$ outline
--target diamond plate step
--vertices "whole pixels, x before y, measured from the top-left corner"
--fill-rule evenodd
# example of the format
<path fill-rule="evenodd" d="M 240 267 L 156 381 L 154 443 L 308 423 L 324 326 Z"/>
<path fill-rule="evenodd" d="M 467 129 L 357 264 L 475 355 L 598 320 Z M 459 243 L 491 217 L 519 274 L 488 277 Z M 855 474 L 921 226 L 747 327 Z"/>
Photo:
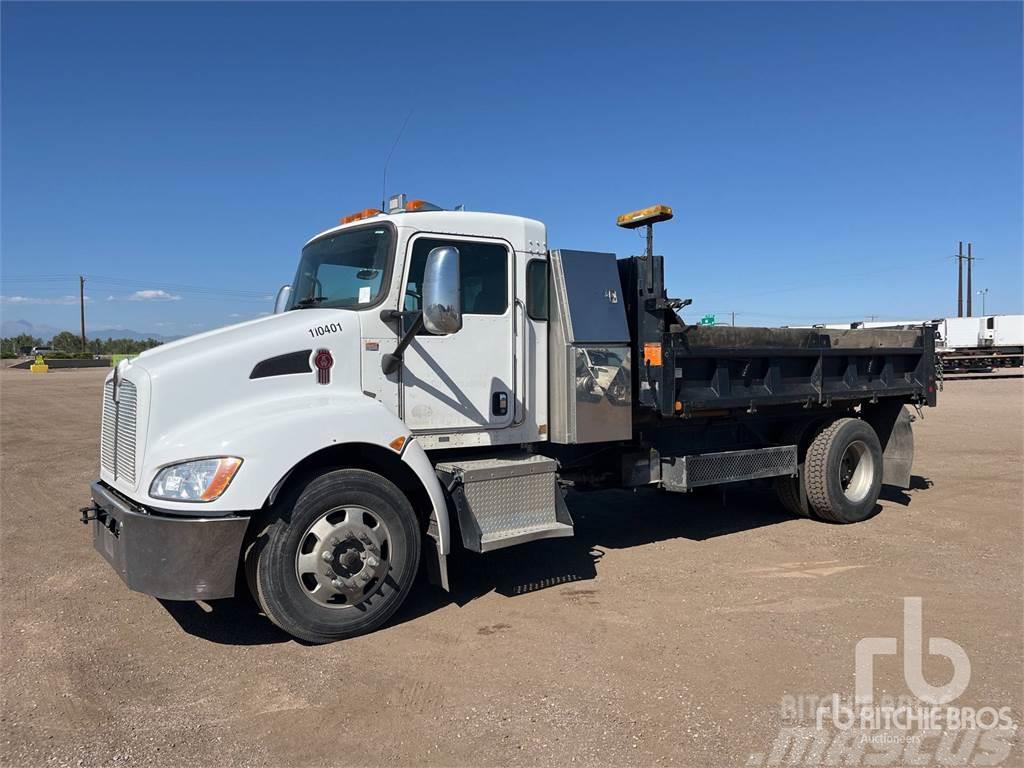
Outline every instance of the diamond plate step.
<path fill-rule="evenodd" d="M 795 476 L 797 472 L 797 446 L 791 445 L 764 448 L 661 458 L 662 487 L 670 491 L 687 491 L 697 487 L 786 475 Z"/>
<path fill-rule="evenodd" d="M 464 547 L 472 551 L 484 552 L 545 538 L 572 536 L 573 529 L 572 521 L 557 484 L 557 462 L 550 458 L 528 454 L 514 454 L 498 457 L 449 461 L 437 464 L 436 470 L 442 481 L 449 486 L 457 509 Z"/>

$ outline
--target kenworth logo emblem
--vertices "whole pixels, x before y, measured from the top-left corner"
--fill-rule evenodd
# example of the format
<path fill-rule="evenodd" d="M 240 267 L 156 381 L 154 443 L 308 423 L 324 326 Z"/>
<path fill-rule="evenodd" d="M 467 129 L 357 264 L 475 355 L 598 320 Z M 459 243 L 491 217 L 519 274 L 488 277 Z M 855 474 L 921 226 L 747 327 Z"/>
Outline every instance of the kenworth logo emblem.
<path fill-rule="evenodd" d="M 322 385 L 326 385 L 330 383 L 330 372 L 334 362 L 333 357 L 330 351 L 326 349 L 320 349 L 316 351 L 314 359 L 314 364 L 316 368 L 317 382 Z"/>

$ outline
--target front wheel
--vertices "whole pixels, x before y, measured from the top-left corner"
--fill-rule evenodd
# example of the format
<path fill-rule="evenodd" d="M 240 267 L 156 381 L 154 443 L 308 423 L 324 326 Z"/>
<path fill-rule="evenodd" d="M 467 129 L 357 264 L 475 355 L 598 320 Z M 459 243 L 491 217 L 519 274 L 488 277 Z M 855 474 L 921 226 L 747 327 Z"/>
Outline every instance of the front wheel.
<path fill-rule="evenodd" d="M 258 537 L 247 562 L 250 581 L 258 603 L 273 622 L 294 637 L 314 643 L 323 643 L 367 633 L 380 627 L 398 609 L 412 586 L 418 567 L 420 551 L 420 527 L 410 503 L 394 484 L 377 474 L 361 469 L 342 469 L 321 474 L 275 509 L 275 518 Z"/>
<path fill-rule="evenodd" d="M 860 419 L 847 417 L 831 422 L 819 432 L 808 447 L 804 467 L 804 484 L 807 500 L 815 515 L 825 520 L 840 523 L 851 523 L 865 520 L 874 513 L 882 482 L 882 449 L 877 434 L 868 423 Z"/>

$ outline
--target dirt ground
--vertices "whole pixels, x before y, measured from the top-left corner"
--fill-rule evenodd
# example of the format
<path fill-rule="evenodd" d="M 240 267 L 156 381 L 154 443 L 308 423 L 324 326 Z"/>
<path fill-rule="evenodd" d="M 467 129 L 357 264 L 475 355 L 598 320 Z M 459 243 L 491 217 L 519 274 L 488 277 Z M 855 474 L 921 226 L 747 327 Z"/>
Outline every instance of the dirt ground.
<path fill-rule="evenodd" d="M 128 590 L 91 545 L 91 533 L 77 519 L 98 466 L 99 397 L 103 371 L 58 371 L 43 375 L 4 369 L 0 374 L 2 445 L 0 760 L 5 765 L 317 765 L 545 766 L 634 764 L 742 766 L 763 764 L 783 726 L 793 723 L 792 702 L 854 690 L 854 649 L 861 637 L 903 637 L 903 597 L 922 597 L 924 636 L 950 638 L 970 659 L 970 682 L 956 706 L 1008 708 L 1015 723 L 1022 722 L 1024 378 L 988 378 L 947 382 L 939 404 L 916 423 L 917 453 L 913 490 L 885 490 L 880 514 L 860 525 L 840 526 L 787 518 L 772 496 L 747 489 L 693 496 L 616 493 L 568 498 L 578 535 L 483 556 L 463 556 L 453 566 L 453 595 L 422 584 L 392 624 L 370 636 L 322 647 L 305 646 L 278 632 L 244 599 L 199 603 L 164 603 Z M 893 696 L 909 692 L 899 657 L 877 657 L 874 686 Z M 937 686 L 953 675 L 949 661 L 926 655 L 924 677 Z M 999 764 L 1023 764 L 1020 744 Z"/>

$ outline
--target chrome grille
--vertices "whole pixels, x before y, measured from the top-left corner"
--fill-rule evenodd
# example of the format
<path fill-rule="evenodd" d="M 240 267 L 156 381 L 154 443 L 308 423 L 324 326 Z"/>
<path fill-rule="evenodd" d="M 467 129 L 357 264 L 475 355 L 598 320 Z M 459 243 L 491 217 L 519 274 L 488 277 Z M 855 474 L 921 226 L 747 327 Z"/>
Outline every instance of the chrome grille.
<path fill-rule="evenodd" d="M 117 402 L 113 397 L 113 386 L 111 381 L 105 384 L 104 389 L 100 452 L 102 468 L 113 473 L 115 479 L 122 479 L 134 484 L 136 479 L 136 444 L 137 392 L 136 387 L 132 382 L 122 379 L 118 383 Z"/>
<path fill-rule="evenodd" d="M 134 484 L 135 478 L 136 430 L 137 399 L 136 388 L 134 384 L 128 381 L 122 381 L 118 388 L 118 408 L 116 424 L 116 477 L 125 479 Z"/>
<path fill-rule="evenodd" d="M 113 400 L 113 383 L 109 380 L 104 386 L 103 396 L 100 455 L 102 468 L 112 473 L 115 473 L 115 438 L 116 406 Z"/>

